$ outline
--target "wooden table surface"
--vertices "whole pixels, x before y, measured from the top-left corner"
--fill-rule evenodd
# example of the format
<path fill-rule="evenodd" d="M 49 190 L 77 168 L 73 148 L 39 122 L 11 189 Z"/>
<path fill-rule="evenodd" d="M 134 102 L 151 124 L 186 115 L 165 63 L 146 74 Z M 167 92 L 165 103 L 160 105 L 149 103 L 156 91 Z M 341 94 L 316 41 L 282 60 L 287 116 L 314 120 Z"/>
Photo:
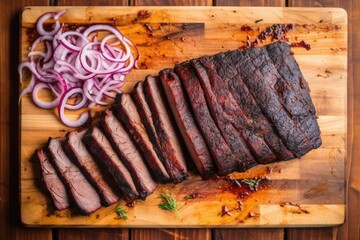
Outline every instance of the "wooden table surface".
<path fill-rule="evenodd" d="M 85 0 L 81 1 L 71 0 L 22 0 L 12 1 L 0 0 L 1 17 L 0 26 L 1 31 L 0 58 L 0 206 L 0 239 L 34 239 L 38 240 L 53 239 L 65 240 L 78 239 L 90 240 L 95 239 L 156 239 L 160 240 L 167 239 L 202 239 L 206 240 L 237 239 L 360 239 L 360 212 L 358 208 L 360 201 L 360 178 L 356 178 L 360 172 L 360 164 L 357 160 L 360 155 L 360 123 L 359 112 L 355 110 L 360 99 L 360 69 L 355 66 L 359 62 L 360 47 L 359 41 L 360 27 L 359 23 L 360 17 L 360 1 L 318 0 L 216 0 L 136 0 L 129 1 L 121 0 Z M 322 228 L 232 229 L 143 229 L 139 228 L 133 229 L 75 229 L 27 228 L 22 226 L 20 220 L 19 189 L 19 149 L 18 110 L 17 99 L 19 88 L 17 69 L 19 58 L 19 17 L 23 6 L 54 5 L 63 6 L 76 5 L 90 6 L 111 5 L 115 6 L 128 5 L 144 6 L 157 5 L 248 6 L 316 7 L 340 7 L 347 10 L 349 19 L 348 34 L 348 132 L 347 140 L 348 146 L 348 153 L 346 165 L 347 195 L 347 208 L 345 224 L 339 227 L 329 228 Z"/>

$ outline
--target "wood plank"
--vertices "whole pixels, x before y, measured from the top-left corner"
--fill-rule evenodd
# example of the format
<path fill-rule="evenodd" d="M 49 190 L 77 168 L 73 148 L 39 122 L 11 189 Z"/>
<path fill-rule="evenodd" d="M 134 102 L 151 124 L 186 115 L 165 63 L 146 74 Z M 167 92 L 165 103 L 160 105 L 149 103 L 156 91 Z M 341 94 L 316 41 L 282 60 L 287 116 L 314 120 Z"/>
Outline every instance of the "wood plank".
<path fill-rule="evenodd" d="M 284 238 L 284 231 L 281 229 L 257 229 L 251 228 L 249 229 L 213 229 L 214 240 L 238 240 L 242 239 L 253 240 L 283 240 Z"/>
<path fill-rule="evenodd" d="M 332 239 L 336 239 L 337 233 L 337 228 L 320 228 L 322 229 L 316 228 L 309 228 L 293 229 L 289 228 L 291 229 L 287 229 L 287 240 L 290 240 L 294 239 L 299 240 L 303 239 L 310 240 L 321 240 Z"/>
<path fill-rule="evenodd" d="M 127 6 L 128 4 L 128 0 L 75 0 L 77 1 L 69 0 L 57 0 L 56 3 L 57 6 Z"/>
<path fill-rule="evenodd" d="M 72 23 L 93 22 L 109 23 L 113 18 L 121 20 L 118 27 L 133 40 L 142 54 L 140 69 L 135 70 L 127 77 L 128 81 L 122 90 L 129 91 L 139 79 L 166 67 L 172 67 L 176 62 L 204 55 L 237 48 L 247 37 L 246 33 L 239 31 L 244 24 L 256 24 L 264 28 L 272 24 L 282 22 L 301 23 L 288 35 L 290 40 L 305 39 L 311 43 L 311 52 L 301 48 L 293 48 L 294 55 L 310 85 L 315 106 L 319 108 L 319 121 L 324 141 L 322 147 L 311 152 L 300 160 L 296 160 L 265 166 L 260 165 L 245 173 L 236 173 L 231 176 L 236 178 L 263 177 L 270 176 L 271 187 L 255 192 L 245 200 L 245 211 L 233 211 L 234 217 L 221 217 L 221 209 L 224 204 L 235 209 L 236 203 L 236 194 L 219 189 L 219 184 L 227 184 L 226 180 L 202 181 L 196 176 L 192 176 L 183 184 L 162 186 L 144 202 L 138 201 L 135 208 L 129 208 L 128 214 L 129 218 L 126 222 L 117 218 L 113 206 L 101 209 L 88 217 L 75 216 L 69 217 L 68 212 L 64 211 L 62 217 L 43 215 L 46 211 L 46 195 L 42 194 L 34 184 L 38 176 L 34 170 L 34 164 L 29 162 L 29 158 L 35 149 L 46 142 L 47 137 L 64 135 L 64 128 L 50 111 L 45 111 L 34 108 L 28 96 L 22 100 L 22 164 L 21 168 L 22 184 L 22 204 L 31 208 L 32 215 L 23 212 L 23 218 L 30 224 L 35 224 L 70 226 L 76 225 L 136 227 L 140 226 L 175 227 L 221 226 L 236 227 L 293 225 L 300 226 L 311 224 L 322 225 L 335 225 L 341 223 L 344 202 L 343 181 L 344 160 L 346 152 L 344 139 L 346 120 L 345 102 L 346 94 L 346 51 L 340 50 L 346 47 L 346 19 L 343 11 L 338 9 L 317 9 L 255 8 L 223 8 L 147 7 L 151 17 L 145 19 L 156 30 L 162 22 L 171 22 L 171 25 L 163 25 L 161 30 L 154 33 L 160 40 L 175 32 L 186 22 L 188 26 L 193 26 L 192 31 L 183 35 L 172 38 L 159 44 L 156 39 L 148 34 L 142 23 L 134 23 L 133 19 L 142 7 L 137 8 L 68 8 L 69 12 L 62 18 L 64 22 Z M 178 218 L 168 212 L 160 211 L 157 206 L 159 202 L 158 196 L 161 191 L 168 191 L 176 193 L 182 217 Z M 50 9 L 30 8 L 24 17 L 23 28 L 30 27 L 39 15 Z M 192 201 L 188 201 L 183 198 L 195 188 L 201 190 L 207 197 Z M 303 208 L 312 213 L 306 216 L 294 215 Z M 254 21 L 262 17 L 262 11 L 267 11 L 267 17 L 259 24 Z M 27 49 L 25 40 L 22 49 L 24 57 Z M 321 91 L 321 84 L 330 87 L 325 91 Z M 278 170 L 269 173 L 267 169 L 270 166 Z M 322 77 L 328 68 L 332 74 Z M 268 217 L 274 213 L 279 214 L 277 218 Z M 330 217 L 321 219 L 320 215 L 326 214 Z M 327 23 L 319 23 L 321 19 L 326 19 Z M 283 205 L 284 201 L 296 204 Z M 247 217 L 254 214 L 259 217 Z M 297 211 L 297 204 L 302 204 Z M 220 28 L 223 34 L 218 34 Z M 284 189 L 284 184 L 290 187 Z M 331 56 L 332 62 L 327 61 Z M 333 108 L 340 110 L 334 112 Z"/>
<path fill-rule="evenodd" d="M 149 240 L 153 239 L 166 240 L 174 240 L 193 239 L 210 240 L 212 239 L 211 234 L 211 230 L 206 228 L 187 229 L 177 228 L 176 229 L 170 228 L 157 229 L 149 228 L 144 228 L 140 229 L 136 228 L 138 229 L 132 229 L 131 232 L 131 240 Z"/>
<path fill-rule="evenodd" d="M 52 238 L 51 229 L 29 229 L 21 225 L 19 220 L 20 214 L 20 199 L 18 190 L 19 182 L 19 173 L 20 164 L 13 160 L 19 158 L 18 146 L 19 134 L 18 124 L 19 122 L 17 113 L 18 111 L 17 97 L 19 88 L 17 70 L 17 66 L 19 62 L 19 15 L 22 9 L 26 4 L 44 6 L 49 2 L 45 0 L 30 0 L 26 1 L 0 1 L 0 8 L 2 12 L 0 16 L 0 32 L 1 36 L 0 55 L 0 137 L 0 239 L 12 239 L 47 240 Z"/>
<path fill-rule="evenodd" d="M 261 6 L 280 7 L 285 7 L 285 5 L 286 1 L 284 0 L 215 0 L 215 6 Z"/>
<path fill-rule="evenodd" d="M 62 229 L 58 229 L 54 230 L 56 234 L 56 239 L 61 240 L 92 240 L 107 239 L 126 240 L 130 240 L 129 232 L 128 229 L 109 229 L 105 228 L 99 229 L 93 229 L 85 228 L 71 229 L 66 228 Z"/>
<path fill-rule="evenodd" d="M 212 0 L 160 0 L 162 1 L 154 0 L 130 0 L 130 5 L 133 6 L 212 6 Z"/>

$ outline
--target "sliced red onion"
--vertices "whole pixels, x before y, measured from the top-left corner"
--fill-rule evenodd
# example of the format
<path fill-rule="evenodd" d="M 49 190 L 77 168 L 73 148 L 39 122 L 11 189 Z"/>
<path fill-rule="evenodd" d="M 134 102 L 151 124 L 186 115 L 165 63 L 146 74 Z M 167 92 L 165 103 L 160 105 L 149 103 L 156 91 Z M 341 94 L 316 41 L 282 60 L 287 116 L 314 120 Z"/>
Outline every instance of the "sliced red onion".
<path fill-rule="evenodd" d="M 135 45 L 114 27 L 102 24 L 94 25 L 89 27 L 81 26 L 73 31 L 64 31 L 59 19 L 68 10 L 63 10 L 56 13 L 52 12 L 46 13 L 39 18 L 36 24 L 36 28 L 40 36 L 32 44 L 28 56 L 29 60 L 20 64 L 18 68 L 21 82 L 24 69 L 28 69 L 31 73 L 31 79 L 29 85 L 21 92 L 19 100 L 26 94 L 31 93 L 35 104 L 43 108 L 50 109 L 57 106 L 60 119 L 66 125 L 72 127 L 80 126 L 86 122 L 90 116 L 88 112 L 83 113 L 77 121 L 69 121 L 65 116 L 65 110 L 77 110 L 84 107 L 90 108 L 96 105 L 108 105 L 107 98 L 114 98 L 117 93 L 121 92 L 119 88 L 124 84 L 125 76 L 131 69 L 135 67 L 140 56 L 139 52 Z M 48 102 L 41 100 L 38 96 L 38 92 L 44 88 L 51 92 L 54 97 L 52 101 Z M 55 21 L 50 31 L 47 31 L 44 27 L 44 23 L 51 19 Z M 99 38 L 99 31 L 109 33 L 104 38 Z M 135 49 L 135 55 L 131 52 Z M 41 52 L 40 49 L 46 49 Z"/>
<path fill-rule="evenodd" d="M 57 97 L 51 101 L 50 102 L 46 102 L 40 99 L 39 100 L 38 93 L 43 89 L 49 89 L 49 88 L 48 84 L 41 82 L 38 83 L 37 82 L 33 89 L 32 93 L 32 97 L 35 104 L 40 107 L 46 109 L 52 109 L 56 107 L 59 103 L 59 97 Z"/>
<path fill-rule="evenodd" d="M 72 51 L 78 52 L 82 50 L 82 46 L 90 41 L 82 34 L 78 32 L 74 31 L 69 31 L 64 33 L 57 39 L 66 47 L 66 48 Z M 78 40 L 73 43 L 70 41 L 69 40 L 69 36 L 74 36 L 78 37 Z"/>
<path fill-rule="evenodd" d="M 23 89 L 19 96 L 19 104 L 21 99 L 24 95 L 25 95 L 29 93 L 32 93 L 36 82 L 36 80 L 35 82 L 36 78 L 34 74 L 31 74 L 31 79 L 29 84 L 27 88 Z"/>
<path fill-rule="evenodd" d="M 63 94 L 59 102 L 58 110 L 58 114 L 62 122 L 66 125 L 70 127 L 79 127 L 85 124 L 89 119 L 89 113 L 87 112 L 82 113 L 78 119 L 74 121 L 72 121 L 66 118 L 65 113 L 65 107 L 68 106 L 67 101 L 70 97 L 77 93 L 82 93 L 82 89 L 80 88 L 71 88 L 73 89 L 69 89 L 65 94 Z"/>
<path fill-rule="evenodd" d="M 40 35 L 47 36 L 52 36 L 56 34 L 59 30 L 60 29 L 60 25 L 59 21 L 57 21 L 60 16 L 57 14 L 53 12 L 49 12 L 44 14 L 38 19 L 36 26 L 37 30 Z M 51 31 L 46 31 L 44 28 L 44 22 L 52 17 L 55 21 L 55 25 Z M 62 12 L 63 15 L 66 12 Z M 57 19 L 54 18 L 57 17 Z"/>

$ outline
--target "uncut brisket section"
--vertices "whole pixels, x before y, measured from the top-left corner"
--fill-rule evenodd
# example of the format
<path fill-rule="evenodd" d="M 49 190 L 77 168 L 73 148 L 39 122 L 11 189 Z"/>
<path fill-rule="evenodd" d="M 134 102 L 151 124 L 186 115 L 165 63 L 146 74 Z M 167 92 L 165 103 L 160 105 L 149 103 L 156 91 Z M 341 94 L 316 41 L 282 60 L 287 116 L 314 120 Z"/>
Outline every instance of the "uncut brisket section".
<path fill-rule="evenodd" d="M 101 201 L 99 195 L 81 172 L 79 168 L 70 160 L 64 151 L 62 147 L 62 138 L 50 138 L 48 144 L 48 150 L 54 164 L 58 172 L 63 180 L 66 187 L 72 198 L 78 207 L 81 213 L 85 214 L 89 214 L 93 212 L 101 207 Z"/>
<path fill-rule="evenodd" d="M 236 157 L 242 160 L 240 171 L 243 171 L 256 164 L 250 152 L 252 152 L 258 163 L 266 163 L 275 161 L 276 157 L 262 138 L 254 134 L 253 128 L 249 119 L 243 111 L 239 107 L 236 102 L 226 90 L 222 81 L 213 74 L 213 69 L 214 67 L 209 57 L 204 57 L 200 59 L 196 59 L 191 61 L 196 70 L 208 101 L 208 105 L 219 128 L 222 132 L 224 137 L 227 136 L 229 140 L 228 141 Z"/>
<path fill-rule="evenodd" d="M 298 65 L 294 57 L 290 54 L 291 50 L 288 44 L 280 42 L 268 45 L 266 48 L 270 58 L 281 77 L 276 84 L 276 89 L 284 105 L 290 113 L 295 121 L 301 124 L 306 131 L 305 133 L 310 139 L 311 143 L 315 149 L 321 145 L 320 130 L 317 123 L 316 116 L 316 111 L 311 99 L 309 86 L 304 78 Z"/>
<path fill-rule="evenodd" d="M 120 199 L 120 194 L 118 189 L 113 185 L 115 184 L 110 177 L 106 171 L 102 171 L 86 148 L 86 147 L 82 141 L 83 137 L 87 130 L 83 130 L 79 132 L 77 131 L 72 131 L 67 133 L 63 145 L 63 147 L 68 156 L 78 165 L 84 174 L 86 176 L 96 189 L 102 200 L 103 204 L 107 206 L 112 204 L 116 202 Z"/>
<path fill-rule="evenodd" d="M 167 100 L 168 100 L 170 108 L 173 114 L 179 130 L 191 157 L 200 175 L 205 179 L 213 175 L 215 171 L 215 167 L 211 155 L 201 134 L 197 126 L 188 101 L 179 78 L 172 69 L 163 69 L 159 74 Z"/>
<path fill-rule="evenodd" d="M 275 155 L 276 159 L 272 158 L 274 157 L 257 159 L 262 163 L 266 163 L 277 160 L 285 160 L 293 158 L 295 156 L 287 148 L 275 132 L 273 127 L 269 122 L 264 115 L 246 86 L 243 82 L 241 77 L 234 65 L 226 56 L 225 53 L 220 53 L 213 56 L 206 56 L 199 59 L 202 64 L 207 71 L 212 89 L 214 89 L 218 97 L 219 104 L 221 104 L 225 111 L 231 118 L 234 125 L 238 129 L 246 127 L 247 131 L 251 131 L 252 136 L 256 138 L 261 138 L 260 143 L 267 145 Z M 260 147 L 258 151 L 261 153 Z"/>
<path fill-rule="evenodd" d="M 35 151 L 35 156 L 38 160 L 40 164 L 42 178 L 41 179 L 43 183 L 45 188 L 51 197 L 54 206 L 56 210 L 62 210 L 68 208 L 70 205 L 70 200 L 66 188 L 64 184 L 58 175 L 54 167 L 44 149 L 39 149 Z"/>
<path fill-rule="evenodd" d="M 123 126 L 117 119 L 110 110 L 106 110 L 101 119 L 101 124 L 104 131 L 106 135 L 112 144 L 115 151 L 121 159 L 131 174 L 137 189 L 139 193 L 141 198 L 144 199 L 156 189 L 157 185 L 152 178 L 139 151 L 137 149 L 132 140 Z"/>
<path fill-rule="evenodd" d="M 151 173 L 158 182 L 162 183 L 166 183 L 170 181 L 170 177 L 163 164 L 163 163 L 157 154 L 151 141 L 142 122 L 135 105 L 131 97 L 128 93 L 118 94 L 113 107 L 113 111 L 115 116 L 124 123 L 124 125 L 141 151 L 146 161 Z"/>
<path fill-rule="evenodd" d="M 131 201 L 138 198 L 139 194 L 130 173 L 114 151 L 109 141 L 99 128 L 95 126 L 90 128 L 86 133 L 83 138 L 83 140 L 89 151 L 97 160 L 103 166 L 104 170 L 108 171 L 112 176 L 115 181 L 122 192 L 124 197 L 126 201 Z"/>
<path fill-rule="evenodd" d="M 234 171 L 238 170 L 238 163 L 236 158 L 221 134 L 213 119 L 207 106 L 205 97 L 202 89 L 198 79 L 194 70 L 189 62 L 185 62 L 180 64 L 175 67 L 175 71 L 180 78 L 183 84 L 188 97 L 197 122 L 200 130 L 204 137 L 217 168 L 218 174 L 221 175 L 225 175 Z"/>
<path fill-rule="evenodd" d="M 152 113 L 154 125 L 156 130 L 160 145 L 164 158 L 164 164 L 173 182 L 176 183 L 180 182 L 187 178 L 187 168 L 186 164 L 183 150 L 179 140 L 177 134 L 175 127 L 171 118 L 171 114 L 165 105 L 162 95 L 162 91 L 159 79 L 149 75 L 146 78 L 144 84 L 144 93 Z"/>
<path fill-rule="evenodd" d="M 306 136 L 305 131 L 301 125 L 296 123 L 291 117 L 290 113 L 288 112 L 279 99 L 274 87 L 278 78 L 277 79 L 276 69 L 268 62 L 270 61 L 265 48 L 254 48 L 241 51 L 233 51 L 226 54 L 230 64 L 234 65 L 235 68 L 242 77 L 242 79 L 257 103 L 270 122 L 274 125 L 283 141 L 296 157 L 302 156 L 312 149 L 312 146 L 308 137 Z M 233 84 L 237 84 L 235 81 Z"/>

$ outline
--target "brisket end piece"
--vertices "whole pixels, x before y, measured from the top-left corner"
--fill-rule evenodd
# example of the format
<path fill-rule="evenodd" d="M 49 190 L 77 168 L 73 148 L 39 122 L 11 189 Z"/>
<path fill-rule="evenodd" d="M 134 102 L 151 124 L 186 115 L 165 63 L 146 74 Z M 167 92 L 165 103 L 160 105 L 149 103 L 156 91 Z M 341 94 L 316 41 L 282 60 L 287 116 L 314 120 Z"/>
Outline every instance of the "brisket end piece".
<path fill-rule="evenodd" d="M 275 42 L 277 43 L 269 44 L 266 48 L 270 59 L 279 73 L 280 77 L 275 87 L 278 93 L 279 97 L 283 104 L 291 114 L 293 119 L 298 123 L 306 130 L 306 134 L 309 138 L 313 148 L 318 148 L 321 144 L 320 129 L 319 129 L 315 115 L 316 111 L 310 95 L 310 89 L 294 57 L 291 53 L 290 45 L 283 42 Z"/>
<path fill-rule="evenodd" d="M 208 105 L 219 128 L 222 129 L 224 139 L 226 135 L 231 141 L 229 145 L 234 147 L 232 148 L 234 153 L 241 165 L 250 166 L 257 165 L 251 154 L 252 153 L 258 163 L 265 163 L 274 162 L 277 158 L 264 140 L 264 139 L 254 133 L 254 127 L 252 126 L 252 122 L 249 118 L 238 105 L 230 93 L 226 89 L 222 80 L 215 72 L 213 61 L 211 57 L 206 56 L 192 61 L 193 66 L 196 70 L 208 101 Z M 227 132 L 224 131 L 228 128 Z"/>
<path fill-rule="evenodd" d="M 255 48 L 241 51 L 235 51 L 227 55 L 230 62 L 234 62 L 245 84 L 248 88 L 259 106 L 267 117 L 275 127 L 286 146 L 293 152 L 296 157 L 300 157 L 313 149 L 309 139 L 304 132 L 304 129 L 292 119 L 290 114 L 282 105 L 275 91 L 274 86 L 277 80 L 276 71 L 273 65 L 269 63 L 266 49 L 262 48 Z"/>
<path fill-rule="evenodd" d="M 165 168 L 162 162 L 157 154 L 154 149 L 154 147 L 149 137 L 141 120 L 140 116 L 132 99 L 130 95 L 126 93 L 122 93 L 117 95 L 113 108 L 114 115 L 122 122 L 141 151 L 146 161 L 151 173 L 158 182 L 163 183 L 167 183 L 170 181 L 170 177 Z"/>
<path fill-rule="evenodd" d="M 190 102 L 191 107 L 193 111 L 196 121 L 200 130 L 209 149 L 217 168 L 218 175 L 225 175 L 232 172 L 237 170 L 238 166 L 237 161 L 226 142 L 222 136 L 219 130 L 211 116 L 210 112 L 207 106 L 205 97 L 202 89 L 198 79 L 194 70 L 189 62 L 185 62 L 180 64 L 175 67 L 175 71 L 181 79 Z"/>
<path fill-rule="evenodd" d="M 58 175 L 55 169 L 46 153 L 44 149 L 39 149 L 35 152 L 35 156 L 38 160 L 40 164 L 41 170 L 42 181 L 47 191 L 51 197 L 53 205 L 56 210 L 62 210 L 68 208 L 70 205 L 70 200 L 65 186 Z"/>
<path fill-rule="evenodd" d="M 141 198 L 144 199 L 156 189 L 157 185 L 152 178 L 148 169 L 140 153 L 134 144 L 132 140 L 121 123 L 117 119 L 110 110 L 106 110 L 103 115 L 101 121 L 102 128 L 108 138 L 112 144 L 113 148 L 129 171 L 133 179 Z"/>
<path fill-rule="evenodd" d="M 225 98 L 227 94 L 231 101 L 235 101 L 236 103 L 251 120 L 253 132 L 257 135 L 262 137 L 266 143 L 268 145 L 275 155 L 277 160 L 286 160 L 294 158 L 293 154 L 285 145 L 281 139 L 277 134 L 274 128 L 262 112 L 254 98 L 245 84 L 238 70 L 233 62 L 231 57 L 227 57 L 227 53 L 220 53 L 211 57 L 211 62 L 214 66 L 212 72 L 214 80 L 213 83 L 215 88 L 219 83 L 223 88 L 221 93 L 224 97 L 219 104 L 226 105 L 227 112 L 235 112 L 236 108 L 229 108 L 229 106 L 235 106 L 235 104 L 227 104 L 228 98 Z M 234 123 L 239 124 L 239 120 L 235 120 Z M 201 58 L 201 62 L 206 59 Z M 221 82 L 219 78 L 221 78 Z"/>
<path fill-rule="evenodd" d="M 300 70 L 299 66 L 296 61 L 294 57 L 291 53 L 291 46 L 285 42 L 277 41 L 277 42 L 267 45 L 266 49 L 271 60 L 281 77 L 285 80 L 292 91 L 298 96 L 298 100 L 303 104 L 305 111 L 309 113 L 315 115 L 316 111 L 311 98 L 310 93 L 310 89 Z"/>
<path fill-rule="evenodd" d="M 62 138 L 50 138 L 48 144 L 48 150 L 54 164 L 62 178 L 68 191 L 71 195 L 74 201 L 78 207 L 81 213 L 88 215 L 101 207 L 101 201 L 99 195 L 81 172 L 79 168 L 70 160 L 64 151 L 62 147 Z"/>
<path fill-rule="evenodd" d="M 113 149 L 109 141 L 106 137 L 100 130 L 98 127 L 91 127 L 86 133 L 83 138 L 83 141 L 87 147 L 89 151 L 102 165 L 106 171 L 110 173 L 118 186 L 121 190 L 126 201 L 131 201 L 138 198 L 139 194 L 136 189 L 136 187 L 130 173 L 121 161 Z"/>
<path fill-rule="evenodd" d="M 161 80 L 169 105 L 186 146 L 189 152 L 193 162 L 202 178 L 207 179 L 215 173 L 215 167 L 210 153 L 206 145 L 205 141 L 196 124 L 191 108 L 187 99 L 180 80 L 179 78 L 172 69 L 167 69 L 160 71 L 159 76 Z"/>
<path fill-rule="evenodd" d="M 168 111 L 161 94 L 161 86 L 158 78 L 148 75 L 144 83 L 144 93 L 152 113 L 154 125 L 156 130 L 160 145 L 164 158 L 164 163 L 165 167 L 171 178 L 174 183 L 179 183 L 187 178 L 187 168 L 183 151 L 178 138 L 176 134 L 175 129 L 170 118 L 170 112 Z"/>
<path fill-rule="evenodd" d="M 87 178 L 93 185 L 97 191 L 101 198 L 103 205 L 107 206 L 117 202 L 120 198 L 120 194 L 118 189 L 113 185 L 115 184 L 107 172 L 102 172 L 100 168 L 86 148 L 86 147 L 82 141 L 83 137 L 87 130 L 83 130 L 79 132 L 77 131 L 67 132 L 65 140 L 63 143 L 63 147 L 68 156 L 77 164 Z"/>

